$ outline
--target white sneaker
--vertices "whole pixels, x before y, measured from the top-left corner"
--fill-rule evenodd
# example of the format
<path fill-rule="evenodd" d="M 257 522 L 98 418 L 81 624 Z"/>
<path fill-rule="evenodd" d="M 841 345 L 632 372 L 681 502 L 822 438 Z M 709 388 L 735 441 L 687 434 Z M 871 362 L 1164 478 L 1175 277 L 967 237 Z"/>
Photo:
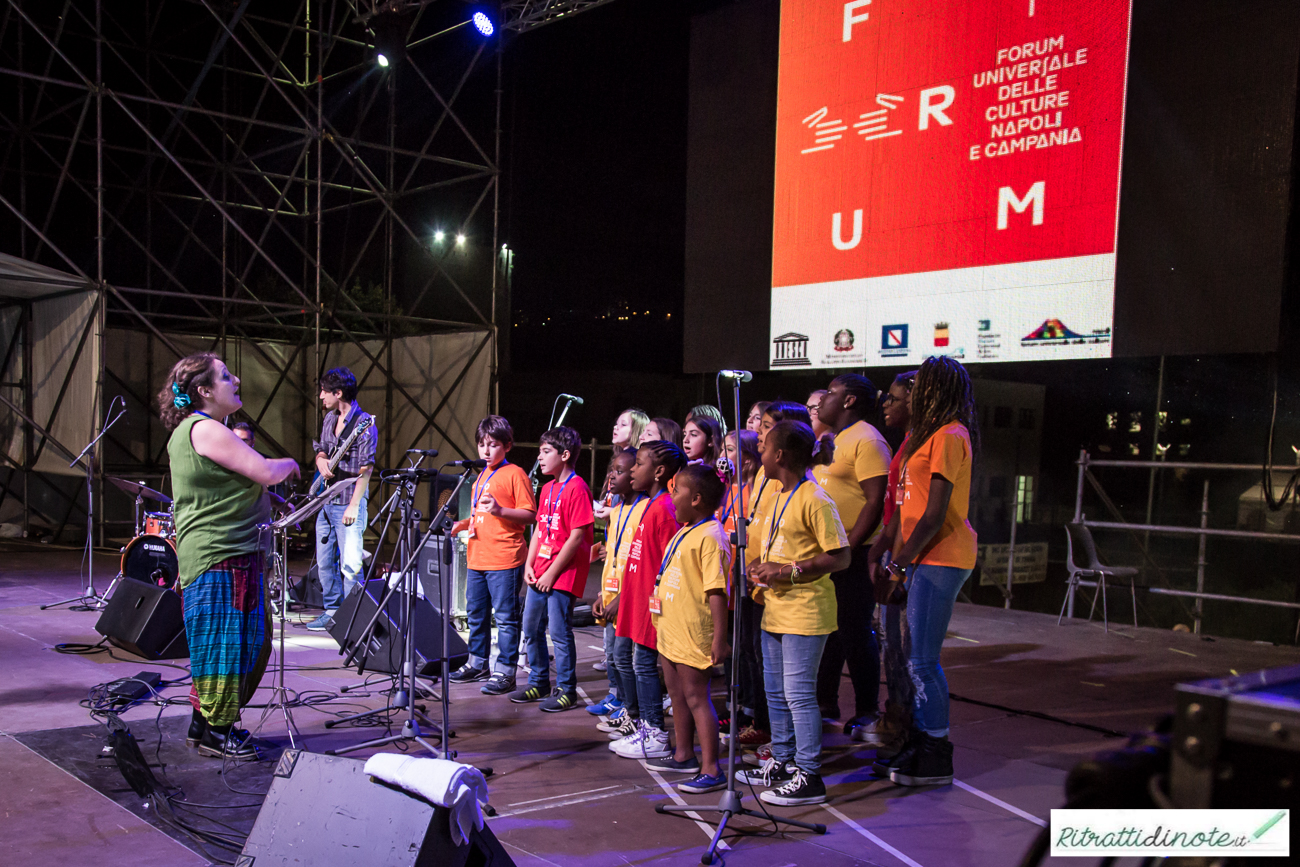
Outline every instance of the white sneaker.
<path fill-rule="evenodd" d="M 672 700 L 669 695 L 665 694 L 663 698 L 663 712 L 665 716 L 673 716 L 673 711 Z"/>
<path fill-rule="evenodd" d="M 672 755 L 672 750 L 669 743 L 669 735 L 666 730 L 654 728 L 642 722 L 640 729 L 640 738 L 634 741 L 626 739 L 614 743 L 622 745 L 615 747 L 614 751 L 619 757 L 634 759 L 645 759 L 666 757 Z"/>
<path fill-rule="evenodd" d="M 630 733 L 611 741 L 608 746 L 611 751 L 618 753 L 620 749 L 636 747 L 639 748 L 640 744 L 649 728 L 644 726 L 638 721 L 632 721 L 633 729 Z"/>

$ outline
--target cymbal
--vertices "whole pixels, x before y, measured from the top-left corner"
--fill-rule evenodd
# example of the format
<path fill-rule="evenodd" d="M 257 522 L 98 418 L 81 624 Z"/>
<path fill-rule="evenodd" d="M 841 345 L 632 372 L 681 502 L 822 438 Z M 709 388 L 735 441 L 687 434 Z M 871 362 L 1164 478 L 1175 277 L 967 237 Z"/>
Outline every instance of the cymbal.
<path fill-rule="evenodd" d="M 172 498 L 141 483 L 129 481 L 114 477 L 105 477 L 109 482 L 122 491 L 132 497 L 139 496 L 158 501 L 165 504 L 172 504 Z"/>

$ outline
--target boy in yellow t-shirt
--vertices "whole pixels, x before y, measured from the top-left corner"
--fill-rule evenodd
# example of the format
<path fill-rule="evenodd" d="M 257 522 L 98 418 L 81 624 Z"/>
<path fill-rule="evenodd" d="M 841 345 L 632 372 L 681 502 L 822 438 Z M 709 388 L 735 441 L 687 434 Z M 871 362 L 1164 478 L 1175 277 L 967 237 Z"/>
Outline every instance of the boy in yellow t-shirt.
<path fill-rule="evenodd" d="M 635 462 L 636 449 L 628 448 L 618 452 L 611 461 L 606 483 L 606 491 L 619 497 L 620 505 L 607 509 L 606 541 L 592 546 L 592 562 L 604 560 L 600 594 L 593 605 L 593 614 L 604 622 L 604 646 L 610 691 L 604 700 L 587 707 L 588 713 L 616 723 L 639 716 L 634 681 L 624 684 L 615 657 L 615 634 L 619 595 L 623 574 L 637 528 L 649 502 L 644 495 L 633 491 L 631 484 L 631 469 Z M 617 724 L 601 731 L 614 732 L 620 728 Z M 626 668 L 630 671 L 632 664 L 629 657 Z"/>
<path fill-rule="evenodd" d="M 775 787 L 761 794 L 762 801 L 781 806 L 798 806 L 825 802 L 826 788 L 818 772 L 822 722 L 816 699 L 816 675 L 828 634 L 836 629 L 836 597 L 829 575 L 847 567 L 850 560 L 847 537 L 832 498 L 807 476 L 820 448 L 808 424 L 784 420 L 771 428 L 761 442 L 760 451 L 766 475 L 781 486 L 754 532 L 754 546 L 748 577 L 763 596 L 762 645 L 765 683 L 773 741 L 772 754 L 758 769 L 736 775 L 743 782 Z"/>
<path fill-rule="evenodd" d="M 679 791 L 696 794 L 725 789 L 727 779 L 718 766 L 719 726 L 709 689 L 712 670 L 731 654 L 727 639 L 727 592 L 732 556 L 730 543 L 715 514 L 725 494 L 725 484 L 711 465 L 690 465 L 680 470 L 672 497 L 677 520 L 687 525 L 678 530 L 666 549 L 650 604 L 666 684 L 674 707 L 675 753 L 647 760 L 647 767 L 657 770 L 693 773 L 692 779 L 678 784 Z M 701 745 L 701 759 L 696 759 L 693 746 L 697 734 Z"/>

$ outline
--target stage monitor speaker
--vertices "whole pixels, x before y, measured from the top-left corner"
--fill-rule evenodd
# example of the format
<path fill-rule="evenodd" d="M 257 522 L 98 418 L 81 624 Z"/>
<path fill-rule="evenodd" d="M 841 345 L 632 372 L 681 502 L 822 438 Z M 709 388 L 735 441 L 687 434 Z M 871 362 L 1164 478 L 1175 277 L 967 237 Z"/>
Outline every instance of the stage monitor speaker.
<path fill-rule="evenodd" d="M 120 581 L 95 626 L 96 631 L 105 636 L 114 645 L 146 659 L 181 659 L 189 656 L 184 624 L 181 597 L 171 590 L 141 581 Z"/>
<path fill-rule="evenodd" d="M 290 583 L 290 595 L 292 600 L 307 607 L 318 608 L 323 608 L 324 604 L 322 587 L 319 580 L 317 563 L 313 563 L 306 575 L 301 578 L 295 579 Z"/>
<path fill-rule="evenodd" d="M 489 827 L 474 831 L 465 845 L 455 846 L 450 836 L 449 811 L 402 791 L 370 780 L 364 773 L 364 761 L 287 749 L 282 755 L 254 825 L 236 864 L 242 867 L 301 867 L 308 865 L 384 867 L 516 867 Z"/>
<path fill-rule="evenodd" d="M 365 659 L 365 670 L 397 674 L 400 670 L 404 649 L 404 637 L 398 626 L 404 619 L 406 603 L 405 594 L 399 589 L 394 589 L 379 617 L 368 645 L 368 655 L 359 655 L 357 660 Z M 340 646 L 349 645 L 358 640 L 378 608 L 387 584 L 385 579 L 377 578 L 355 586 L 333 617 L 334 623 L 329 632 Z M 441 674 L 442 618 L 438 611 L 423 597 L 417 597 L 415 609 L 415 640 L 416 672 L 424 677 Z M 468 648 L 459 634 L 453 630 L 449 633 L 450 671 L 460 667 L 468 658 Z"/>
<path fill-rule="evenodd" d="M 468 578 L 467 555 L 467 544 L 456 535 L 451 539 L 450 559 L 448 558 L 447 537 L 441 534 L 433 534 L 418 554 L 417 565 L 417 575 L 422 594 L 436 604 L 440 601 L 440 578 L 445 579 L 449 571 L 451 581 L 450 598 L 452 616 L 458 618 L 467 616 L 467 586 Z M 444 572 L 437 571 L 441 568 Z"/>

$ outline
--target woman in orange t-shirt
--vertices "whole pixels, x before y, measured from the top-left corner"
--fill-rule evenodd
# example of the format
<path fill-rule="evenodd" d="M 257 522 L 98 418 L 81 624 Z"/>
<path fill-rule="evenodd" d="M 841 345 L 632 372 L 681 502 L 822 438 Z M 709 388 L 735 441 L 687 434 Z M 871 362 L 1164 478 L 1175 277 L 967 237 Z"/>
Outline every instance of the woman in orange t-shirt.
<path fill-rule="evenodd" d="M 920 367 L 908 397 L 911 419 L 911 433 L 902 452 L 903 469 L 887 533 L 892 539 L 892 563 L 879 558 L 871 565 L 877 586 L 888 586 L 891 577 L 905 581 L 908 625 L 911 637 L 909 666 L 917 686 L 913 707 L 913 727 L 907 747 L 894 758 L 876 764 L 896 783 L 909 786 L 950 784 L 953 777 L 947 682 L 939 662 L 940 651 L 959 591 L 975 566 L 978 538 L 967 519 L 974 452 L 978 442 L 971 382 L 962 364 L 948 357 L 929 357 Z"/>

